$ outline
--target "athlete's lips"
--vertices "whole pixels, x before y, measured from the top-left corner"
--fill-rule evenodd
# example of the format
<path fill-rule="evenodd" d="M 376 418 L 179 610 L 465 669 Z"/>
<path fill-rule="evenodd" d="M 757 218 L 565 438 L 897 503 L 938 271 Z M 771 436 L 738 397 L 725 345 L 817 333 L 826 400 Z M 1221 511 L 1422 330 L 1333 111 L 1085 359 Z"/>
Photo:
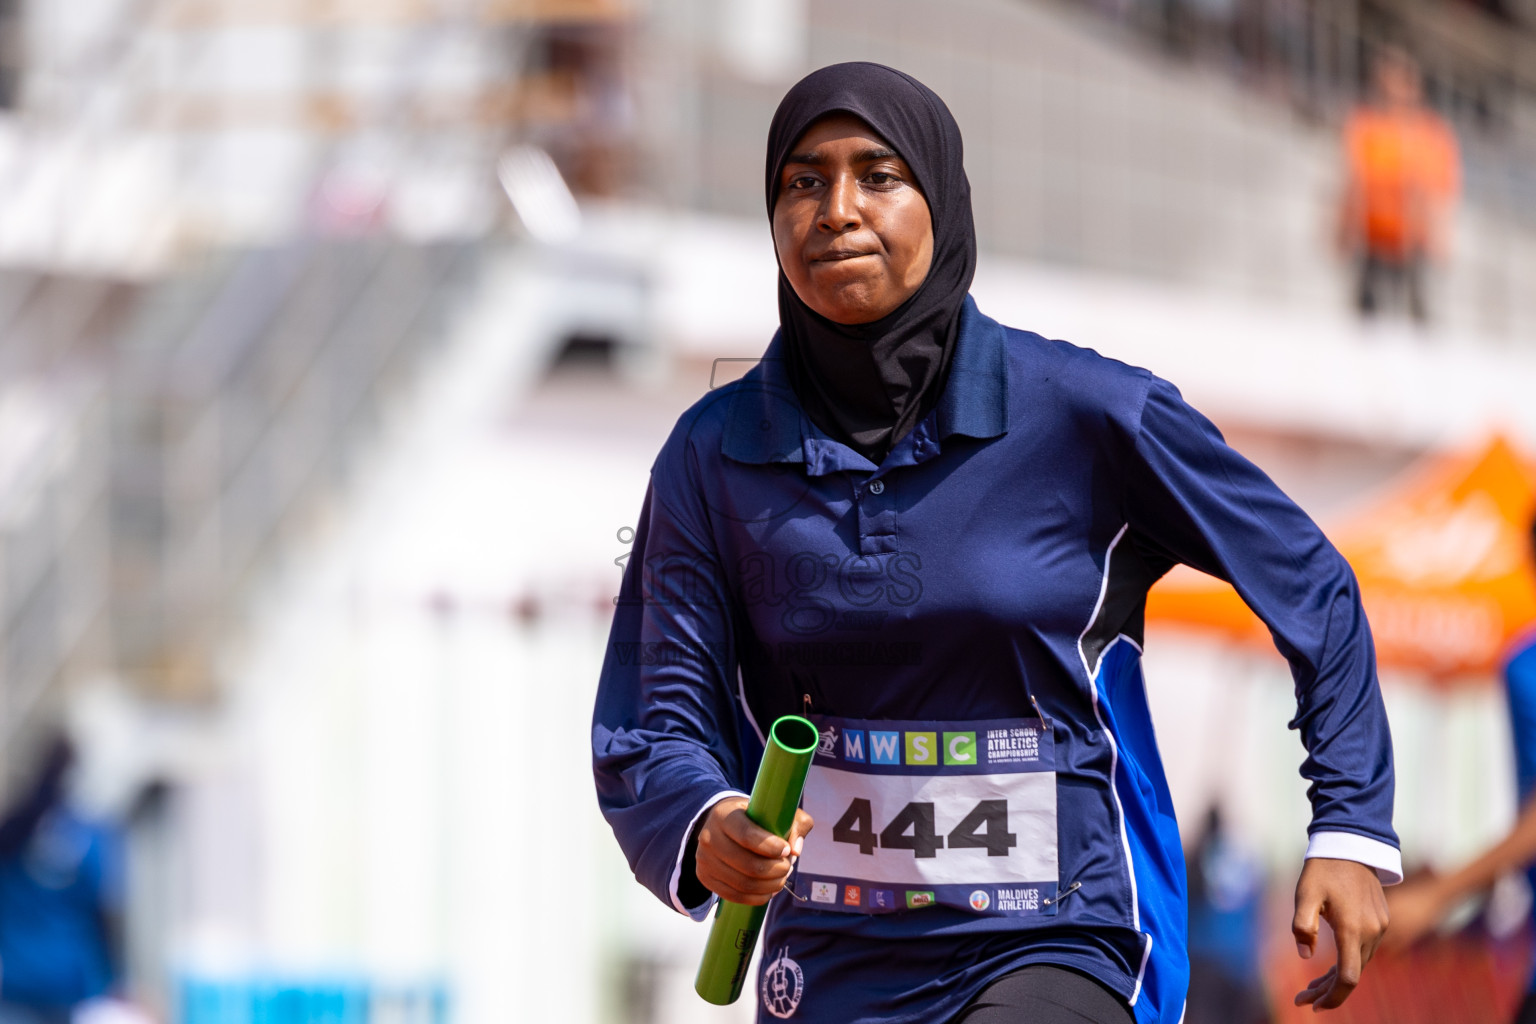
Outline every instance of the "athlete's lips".
<path fill-rule="evenodd" d="M 873 251 L 865 250 L 838 249 L 827 251 L 812 258 L 812 262 L 839 262 L 877 254 Z"/>

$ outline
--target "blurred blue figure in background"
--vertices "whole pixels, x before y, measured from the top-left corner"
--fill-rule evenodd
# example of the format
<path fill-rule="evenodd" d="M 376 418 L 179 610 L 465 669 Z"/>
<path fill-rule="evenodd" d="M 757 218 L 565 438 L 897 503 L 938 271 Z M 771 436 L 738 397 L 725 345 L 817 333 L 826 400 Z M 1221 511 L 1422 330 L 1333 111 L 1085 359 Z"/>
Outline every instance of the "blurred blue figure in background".
<path fill-rule="evenodd" d="M 79 1005 L 106 993 L 115 982 L 118 965 L 120 844 L 114 830 L 80 816 L 69 807 L 69 778 L 75 757 L 71 743 L 61 733 L 48 743 L 37 776 L 0 820 L 0 1024 L 65 1024 Z"/>
<path fill-rule="evenodd" d="M 1463 901 L 1490 888 L 1498 878 L 1510 872 L 1524 870 L 1532 887 L 1536 891 L 1536 623 L 1514 639 L 1506 653 L 1503 668 L 1514 750 L 1517 790 L 1520 801 L 1519 815 L 1507 833 L 1476 857 L 1444 875 L 1426 869 L 1404 886 L 1404 892 L 1390 900 L 1391 925 L 1390 940 L 1383 942 L 1387 948 L 1404 949 L 1431 932 Z M 1531 973 L 1524 996 L 1514 1013 L 1515 1024 L 1536 1024 L 1536 972 Z M 1530 567 L 1536 571 L 1536 517 L 1530 527 Z M 1532 910 L 1528 927 L 1536 932 L 1536 909 Z"/>
<path fill-rule="evenodd" d="M 1197 844 L 1189 859 L 1189 949 L 1191 973 L 1186 1015 L 1187 1024 L 1268 1024 L 1270 1018 L 1264 993 L 1260 959 L 1264 876 L 1258 860 L 1224 831 L 1219 808 L 1212 806 Z"/>

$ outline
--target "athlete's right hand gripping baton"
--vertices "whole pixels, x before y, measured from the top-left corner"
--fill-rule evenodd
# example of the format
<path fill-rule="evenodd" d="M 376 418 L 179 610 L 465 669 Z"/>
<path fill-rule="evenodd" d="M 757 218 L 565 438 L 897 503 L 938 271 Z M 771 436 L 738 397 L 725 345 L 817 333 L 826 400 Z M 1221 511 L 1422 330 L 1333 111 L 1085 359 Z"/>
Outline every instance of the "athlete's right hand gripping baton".
<path fill-rule="evenodd" d="M 805 779 L 820 737 L 816 729 L 807 719 L 789 714 L 774 721 L 745 813 L 754 823 L 782 838 L 790 831 L 802 795 Z M 696 978 L 695 989 L 704 1000 L 717 1005 L 731 1004 L 738 998 L 768 905 L 749 906 L 720 899 L 719 903 Z"/>

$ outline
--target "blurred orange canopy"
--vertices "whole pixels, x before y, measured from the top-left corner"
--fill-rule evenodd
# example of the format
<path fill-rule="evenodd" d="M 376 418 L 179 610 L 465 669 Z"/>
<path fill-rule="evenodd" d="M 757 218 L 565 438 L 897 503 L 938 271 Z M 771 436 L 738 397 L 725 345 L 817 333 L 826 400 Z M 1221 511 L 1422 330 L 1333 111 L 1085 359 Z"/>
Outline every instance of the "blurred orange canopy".
<path fill-rule="evenodd" d="M 1429 456 L 1408 470 L 1381 500 L 1329 535 L 1357 573 L 1381 664 L 1423 671 L 1440 678 L 1489 676 L 1499 668 L 1501 653 L 1514 636 L 1536 623 L 1536 588 L 1530 565 L 1530 522 L 1536 502 L 1536 466 L 1521 457 L 1504 437 L 1496 436 L 1478 448 Z M 1180 565 L 1151 590 L 1147 607 L 1148 621 L 1211 628 L 1242 642 L 1272 646 L 1269 632 L 1229 585 Z"/>

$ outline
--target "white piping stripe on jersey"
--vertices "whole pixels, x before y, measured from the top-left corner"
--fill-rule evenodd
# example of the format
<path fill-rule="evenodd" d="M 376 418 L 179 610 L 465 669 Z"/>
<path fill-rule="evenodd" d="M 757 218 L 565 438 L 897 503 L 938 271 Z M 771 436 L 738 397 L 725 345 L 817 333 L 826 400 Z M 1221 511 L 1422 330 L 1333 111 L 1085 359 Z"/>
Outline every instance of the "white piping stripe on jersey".
<path fill-rule="evenodd" d="M 1139 917 L 1139 899 L 1134 869 L 1133 857 L 1126 830 L 1124 808 L 1118 790 L 1118 745 L 1101 712 L 1096 679 L 1098 665 L 1102 665 L 1104 654 L 1117 642 L 1125 637 L 1119 635 L 1101 651 L 1094 667 L 1090 668 L 1082 643 L 1102 612 L 1108 589 L 1113 551 L 1127 532 L 1129 523 L 1125 523 L 1116 534 L 1106 550 L 1100 591 L 1092 615 L 1078 639 L 1077 648 L 1088 680 L 1094 714 L 1111 748 L 1111 791 L 1118 817 L 1118 827 L 1127 866 L 1134 929 L 1145 936 L 1147 942 L 1129 1003 L 1133 1007 L 1139 997 L 1152 945 L 1152 935 L 1141 931 Z"/>
<path fill-rule="evenodd" d="M 756 722 L 748 704 L 744 689 L 744 676 L 738 664 L 738 698 L 747 719 L 762 745 L 766 748 L 766 737 Z"/>
<path fill-rule="evenodd" d="M 1128 530 L 1128 522 L 1118 531 L 1106 549 L 1105 562 L 1101 580 L 1101 587 L 1094 607 L 1089 619 L 1077 641 L 1078 652 L 1090 684 L 1096 672 L 1096 667 L 1090 667 L 1083 648 L 1083 642 L 1100 615 L 1106 598 L 1109 581 L 1110 563 L 1113 551 Z M 1102 660 L 1102 651 L 1098 660 Z"/>
<path fill-rule="evenodd" d="M 1149 932 L 1144 934 L 1146 939 L 1146 943 L 1133 990 L 1128 1002 L 1129 1006 L 1134 1006 L 1141 992 L 1146 968 L 1153 945 L 1153 937 Z"/>

